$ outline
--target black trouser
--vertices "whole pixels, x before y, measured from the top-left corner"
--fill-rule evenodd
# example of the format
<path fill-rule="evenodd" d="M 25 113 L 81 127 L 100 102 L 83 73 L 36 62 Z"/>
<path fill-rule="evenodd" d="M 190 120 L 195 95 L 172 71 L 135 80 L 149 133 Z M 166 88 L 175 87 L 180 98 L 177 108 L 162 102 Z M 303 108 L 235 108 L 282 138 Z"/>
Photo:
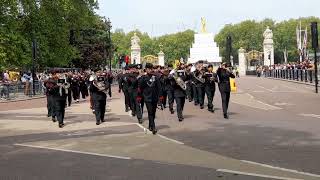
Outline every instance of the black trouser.
<path fill-rule="evenodd" d="M 173 110 L 174 96 L 174 91 L 172 90 L 168 90 L 166 91 L 167 93 L 168 98 L 169 110 L 172 111 Z"/>
<path fill-rule="evenodd" d="M 135 100 L 136 106 L 136 115 L 138 120 L 142 120 L 143 116 L 143 112 L 144 102 L 142 99 L 140 103 L 139 103 L 136 101 Z"/>
<path fill-rule="evenodd" d="M 177 110 L 177 114 L 179 119 L 183 119 L 183 111 L 185 103 L 185 96 L 181 97 L 175 97 L 176 104 L 177 108 L 176 106 Z"/>
<path fill-rule="evenodd" d="M 204 102 L 205 92 L 205 88 L 203 86 L 199 86 L 197 87 L 196 88 L 198 97 L 198 101 L 200 105 L 200 106 L 204 106 Z"/>
<path fill-rule="evenodd" d="M 228 110 L 229 103 L 230 97 L 230 92 L 220 91 L 221 95 L 222 103 L 223 113 L 226 114 L 227 114 Z"/>
<path fill-rule="evenodd" d="M 155 128 L 155 119 L 157 106 L 157 102 L 145 102 L 147 109 L 148 113 L 149 125 L 149 129 L 154 130 Z"/>
<path fill-rule="evenodd" d="M 55 116 L 55 104 L 54 99 L 52 95 L 47 95 L 47 103 L 48 117 L 49 117 L 55 118 L 56 114 Z"/>
<path fill-rule="evenodd" d="M 128 91 L 130 95 L 129 97 L 130 103 L 129 103 L 132 115 L 135 116 L 136 114 L 137 109 L 136 102 L 136 98 L 137 96 L 135 92 L 137 92 L 137 90 L 131 90 L 133 91 Z"/>
<path fill-rule="evenodd" d="M 71 89 L 68 89 L 68 97 L 67 98 L 68 102 L 68 106 L 71 106 L 72 100 L 72 93 Z"/>
<path fill-rule="evenodd" d="M 130 95 L 128 91 L 129 90 L 123 90 L 123 91 L 125 98 L 125 109 L 128 110 L 129 110 L 130 104 Z"/>
<path fill-rule="evenodd" d="M 194 83 L 193 85 L 192 83 L 192 88 L 193 94 L 194 104 L 197 105 L 199 104 L 199 99 L 198 95 L 197 88 Z"/>
<path fill-rule="evenodd" d="M 94 107 L 95 111 L 96 121 L 98 124 L 100 121 L 104 121 L 105 114 L 106 104 L 106 100 L 94 100 Z"/>
<path fill-rule="evenodd" d="M 63 100 L 59 98 L 60 99 L 56 99 L 54 100 L 55 104 L 54 102 L 55 108 L 54 106 L 55 110 L 55 114 L 59 123 L 59 124 L 63 124 L 65 115 L 65 113 L 66 99 L 63 99 Z"/>
<path fill-rule="evenodd" d="M 166 91 L 164 91 L 163 94 L 164 99 L 163 100 L 162 104 L 165 109 L 167 102 L 167 97 L 168 95 Z M 160 105 L 161 105 L 161 104 L 160 103 Z"/>
<path fill-rule="evenodd" d="M 73 86 L 72 89 L 73 99 L 75 100 L 80 99 L 80 91 L 78 86 Z"/>
<path fill-rule="evenodd" d="M 86 98 L 88 95 L 88 90 L 87 86 L 82 86 L 81 85 L 80 90 L 82 97 L 82 99 L 86 99 Z"/>
<path fill-rule="evenodd" d="M 186 91 L 187 97 L 189 100 L 190 101 L 194 100 L 193 99 L 193 96 L 192 83 L 190 82 L 187 83 L 187 87 Z"/>
<path fill-rule="evenodd" d="M 215 87 L 210 86 L 206 86 L 205 88 L 205 92 L 207 97 L 208 103 L 208 110 L 213 110 L 213 100 L 215 92 Z"/>

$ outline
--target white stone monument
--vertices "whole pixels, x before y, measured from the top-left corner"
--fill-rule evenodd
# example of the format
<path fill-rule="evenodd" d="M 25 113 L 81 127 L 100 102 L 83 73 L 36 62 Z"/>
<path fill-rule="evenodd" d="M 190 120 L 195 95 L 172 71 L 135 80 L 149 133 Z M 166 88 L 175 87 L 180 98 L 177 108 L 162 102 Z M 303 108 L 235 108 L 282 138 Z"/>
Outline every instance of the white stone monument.
<path fill-rule="evenodd" d="M 239 75 L 242 76 L 246 75 L 246 67 L 247 69 L 246 61 L 246 57 L 245 53 L 246 53 L 245 49 L 244 49 L 241 47 L 238 52 L 239 60 L 239 65 L 238 69 L 239 71 Z"/>
<path fill-rule="evenodd" d="M 165 55 L 163 51 L 160 51 L 158 54 L 158 65 L 163 66 L 165 65 Z"/>
<path fill-rule="evenodd" d="M 264 49 L 264 65 L 268 66 L 270 65 L 274 65 L 274 47 L 273 34 L 272 30 L 270 30 L 269 26 L 268 26 L 263 35 L 264 37 L 264 41 L 263 45 Z"/>
<path fill-rule="evenodd" d="M 134 35 L 131 39 L 131 63 L 134 64 L 141 64 L 141 49 L 139 43 L 140 43 L 140 39 L 135 32 Z"/>
<path fill-rule="evenodd" d="M 212 33 L 207 33 L 206 22 L 204 18 L 202 18 L 201 21 L 202 22 L 201 33 L 195 34 L 193 46 L 190 49 L 190 58 L 188 59 L 188 63 L 195 63 L 201 60 L 210 62 L 218 65 L 222 62 L 222 58 L 220 56 L 219 48 L 215 42 L 214 41 L 214 34 Z"/>

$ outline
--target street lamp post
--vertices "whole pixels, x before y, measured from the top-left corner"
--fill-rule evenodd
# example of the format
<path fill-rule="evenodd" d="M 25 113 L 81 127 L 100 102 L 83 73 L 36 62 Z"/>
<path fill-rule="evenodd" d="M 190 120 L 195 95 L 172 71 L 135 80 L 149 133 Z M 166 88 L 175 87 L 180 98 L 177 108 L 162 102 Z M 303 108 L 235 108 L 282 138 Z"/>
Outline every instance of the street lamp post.
<path fill-rule="evenodd" d="M 112 67 L 112 55 L 111 57 L 112 49 L 113 46 L 112 45 L 111 35 L 111 31 L 112 27 L 110 19 L 108 18 L 106 21 L 108 36 L 108 49 L 109 47 L 108 51 L 109 65 L 109 69 L 111 73 Z M 107 58 L 105 63 L 106 65 L 107 63 Z"/>

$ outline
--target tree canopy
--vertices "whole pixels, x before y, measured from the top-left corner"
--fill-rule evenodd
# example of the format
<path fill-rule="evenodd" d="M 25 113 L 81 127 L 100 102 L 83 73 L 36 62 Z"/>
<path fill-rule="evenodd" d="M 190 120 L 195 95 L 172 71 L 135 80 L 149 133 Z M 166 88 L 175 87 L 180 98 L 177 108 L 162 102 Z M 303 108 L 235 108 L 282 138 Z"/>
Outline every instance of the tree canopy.
<path fill-rule="evenodd" d="M 94 12 L 98 5 L 95 0 L 9 0 L 1 0 L 0 5 L 0 67 L 17 67 L 26 68 L 30 67 L 32 60 L 31 45 L 32 39 L 36 40 L 38 47 L 37 51 L 38 53 L 37 64 L 39 67 L 68 66 L 71 60 L 78 56 L 78 49 L 70 44 L 69 39 L 71 29 L 79 30 L 91 28 L 95 26 L 100 19 Z"/>
<path fill-rule="evenodd" d="M 121 29 L 117 29 L 112 35 L 112 43 L 116 46 L 118 55 L 130 55 L 131 38 L 134 34 L 136 32 L 141 41 L 140 43 L 141 49 L 141 55 L 144 56 L 149 55 L 153 55 L 157 56 L 161 49 L 165 53 L 165 57 L 166 63 L 171 63 L 178 59 L 182 58 L 187 59 L 189 54 L 189 50 L 191 46 L 194 39 L 194 31 L 190 30 L 187 30 L 183 32 L 179 32 L 174 34 L 169 34 L 158 37 L 151 38 L 147 33 L 143 33 L 138 30 L 137 31 L 133 31 L 126 33 Z M 159 46 L 162 45 L 162 48 Z"/>
<path fill-rule="evenodd" d="M 310 23 L 314 21 L 320 23 L 320 19 L 316 17 L 307 17 L 309 18 L 291 19 L 286 21 L 278 22 L 278 23 L 271 19 L 266 19 L 262 21 L 258 21 L 250 20 L 244 21 L 237 24 L 231 24 L 225 25 L 223 29 L 215 36 L 215 40 L 220 47 L 221 56 L 226 58 L 226 39 L 229 34 L 232 37 L 233 43 L 232 42 L 233 50 L 232 55 L 238 60 L 238 51 L 240 47 L 244 48 L 247 52 L 253 50 L 263 51 L 263 33 L 268 25 L 273 32 L 274 36 L 273 35 L 275 54 L 275 59 L 276 63 L 284 63 L 284 55 L 283 53 L 286 48 L 288 55 L 288 61 L 297 61 L 299 56 L 297 48 L 296 31 L 297 26 L 301 23 L 303 30 L 307 27 L 308 29 L 308 35 L 309 39 L 308 44 L 309 50 L 311 46 L 311 38 Z"/>

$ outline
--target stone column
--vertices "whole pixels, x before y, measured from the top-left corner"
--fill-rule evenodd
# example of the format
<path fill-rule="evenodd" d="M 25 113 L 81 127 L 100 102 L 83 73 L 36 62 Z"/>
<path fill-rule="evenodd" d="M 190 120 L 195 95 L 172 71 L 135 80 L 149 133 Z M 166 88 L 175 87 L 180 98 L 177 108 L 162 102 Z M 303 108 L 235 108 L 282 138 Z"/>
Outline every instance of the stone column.
<path fill-rule="evenodd" d="M 140 43 L 140 39 L 135 32 L 134 35 L 131 39 L 131 63 L 134 64 L 141 64 L 141 49 L 139 43 Z"/>
<path fill-rule="evenodd" d="M 131 63 L 134 64 L 141 64 L 141 51 L 140 47 L 138 48 L 132 48 L 131 51 Z"/>
<path fill-rule="evenodd" d="M 246 74 L 246 69 L 247 71 L 246 66 L 246 60 L 245 53 L 246 53 L 245 49 L 244 49 L 241 47 L 238 52 L 239 54 L 238 53 L 239 61 L 239 75 L 241 76 L 245 76 Z"/>
<path fill-rule="evenodd" d="M 157 65 L 164 66 L 165 65 L 165 61 L 164 57 L 165 59 L 165 55 L 161 50 L 158 54 L 158 62 L 159 64 Z"/>
<path fill-rule="evenodd" d="M 263 45 L 264 51 L 264 64 L 265 66 L 274 65 L 274 47 L 273 34 L 272 30 L 268 27 L 267 28 L 263 35 L 264 37 L 264 41 Z"/>

